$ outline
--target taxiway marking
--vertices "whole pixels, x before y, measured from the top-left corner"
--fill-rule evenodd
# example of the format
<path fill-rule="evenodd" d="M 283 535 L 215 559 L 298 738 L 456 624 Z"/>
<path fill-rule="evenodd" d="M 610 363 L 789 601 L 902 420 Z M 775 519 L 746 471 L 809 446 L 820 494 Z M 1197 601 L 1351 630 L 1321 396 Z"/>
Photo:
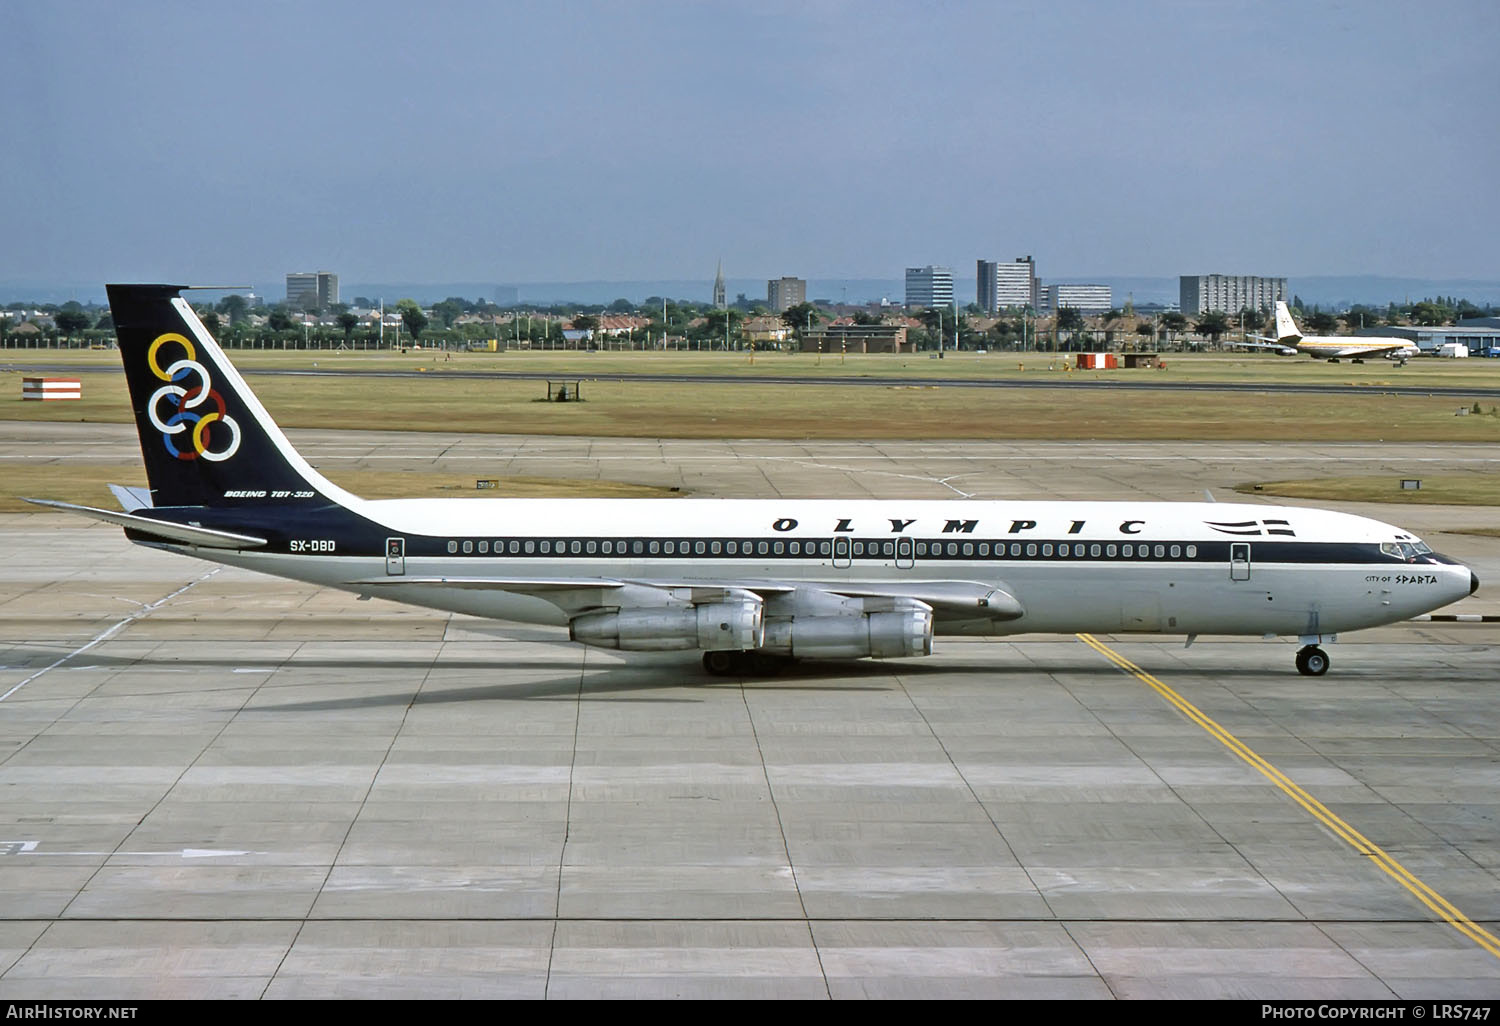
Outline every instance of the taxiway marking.
<path fill-rule="evenodd" d="M 129 615 L 98 635 L 82 646 L 63 656 L 47 666 L 21 681 L 0 696 L 1 703 L 28 684 L 113 636 L 126 626 L 145 617 L 171 600 L 218 573 L 224 567 L 216 567 L 203 575 L 156 601 Z"/>
<path fill-rule="evenodd" d="M 1500 958 L 1500 940 L 1471 920 L 1457 908 L 1279 770 L 1157 678 L 1088 634 L 1079 633 L 1077 637 L 1116 666 L 1149 686 L 1195 723 L 1267 778 L 1340 838 L 1394 879 L 1436 914 L 1493 956 Z"/>

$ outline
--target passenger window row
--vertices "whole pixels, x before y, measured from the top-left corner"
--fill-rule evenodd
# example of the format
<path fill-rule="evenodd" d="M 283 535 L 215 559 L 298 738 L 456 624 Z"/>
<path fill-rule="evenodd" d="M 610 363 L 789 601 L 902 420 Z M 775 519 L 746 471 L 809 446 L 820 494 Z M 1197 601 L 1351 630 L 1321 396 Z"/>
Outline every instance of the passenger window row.
<path fill-rule="evenodd" d="M 448 540 L 447 550 L 449 554 L 531 556 L 691 557 L 722 556 L 738 558 L 771 557 L 827 557 L 833 555 L 833 544 L 827 540 L 681 539 L 529 539 Z M 1196 544 L 1064 542 L 916 541 L 915 556 L 928 558 L 989 559 L 1197 559 L 1199 549 Z M 850 540 L 847 552 L 854 558 L 890 558 L 897 555 L 895 540 Z"/>

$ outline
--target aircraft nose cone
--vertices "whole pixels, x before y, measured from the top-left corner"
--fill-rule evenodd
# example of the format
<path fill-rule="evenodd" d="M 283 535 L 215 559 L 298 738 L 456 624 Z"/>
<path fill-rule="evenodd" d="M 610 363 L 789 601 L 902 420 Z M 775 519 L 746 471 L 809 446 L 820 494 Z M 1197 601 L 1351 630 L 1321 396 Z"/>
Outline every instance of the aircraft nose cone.
<path fill-rule="evenodd" d="M 1474 594 L 1479 589 L 1479 580 L 1476 574 L 1472 570 L 1470 573 L 1471 580 L 1470 595 Z"/>

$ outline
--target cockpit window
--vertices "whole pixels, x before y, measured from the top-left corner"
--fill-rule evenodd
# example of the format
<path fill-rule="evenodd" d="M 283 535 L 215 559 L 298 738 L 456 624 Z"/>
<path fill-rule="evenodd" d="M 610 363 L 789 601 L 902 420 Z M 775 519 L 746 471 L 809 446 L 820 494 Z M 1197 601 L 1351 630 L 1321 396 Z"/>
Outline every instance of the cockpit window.
<path fill-rule="evenodd" d="M 1414 560 L 1420 555 L 1432 551 L 1430 548 L 1420 543 L 1415 544 L 1404 542 L 1387 542 L 1380 545 L 1382 553 L 1391 557 L 1406 560 Z"/>

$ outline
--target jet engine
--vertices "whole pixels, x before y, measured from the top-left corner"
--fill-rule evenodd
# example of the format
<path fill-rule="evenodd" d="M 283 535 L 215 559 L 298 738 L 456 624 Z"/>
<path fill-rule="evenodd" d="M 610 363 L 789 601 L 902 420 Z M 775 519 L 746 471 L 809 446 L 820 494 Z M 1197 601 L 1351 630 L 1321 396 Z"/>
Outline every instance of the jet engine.
<path fill-rule="evenodd" d="M 759 648 L 764 638 L 762 603 L 755 599 L 737 599 L 729 601 L 654 608 L 631 608 L 583 614 L 571 620 L 570 633 L 572 640 L 588 645 L 634 651 L 702 650 L 742 650 Z"/>
<path fill-rule="evenodd" d="M 930 655 L 932 650 L 933 612 L 930 606 L 915 600 L 893 599 L 869 599 L 846 603 L 854 608 L 837 615 L 801 615 L 790 618 L 774 618 L 767 621 L 762 651 L 797 658 L 888 658 Z"/>

